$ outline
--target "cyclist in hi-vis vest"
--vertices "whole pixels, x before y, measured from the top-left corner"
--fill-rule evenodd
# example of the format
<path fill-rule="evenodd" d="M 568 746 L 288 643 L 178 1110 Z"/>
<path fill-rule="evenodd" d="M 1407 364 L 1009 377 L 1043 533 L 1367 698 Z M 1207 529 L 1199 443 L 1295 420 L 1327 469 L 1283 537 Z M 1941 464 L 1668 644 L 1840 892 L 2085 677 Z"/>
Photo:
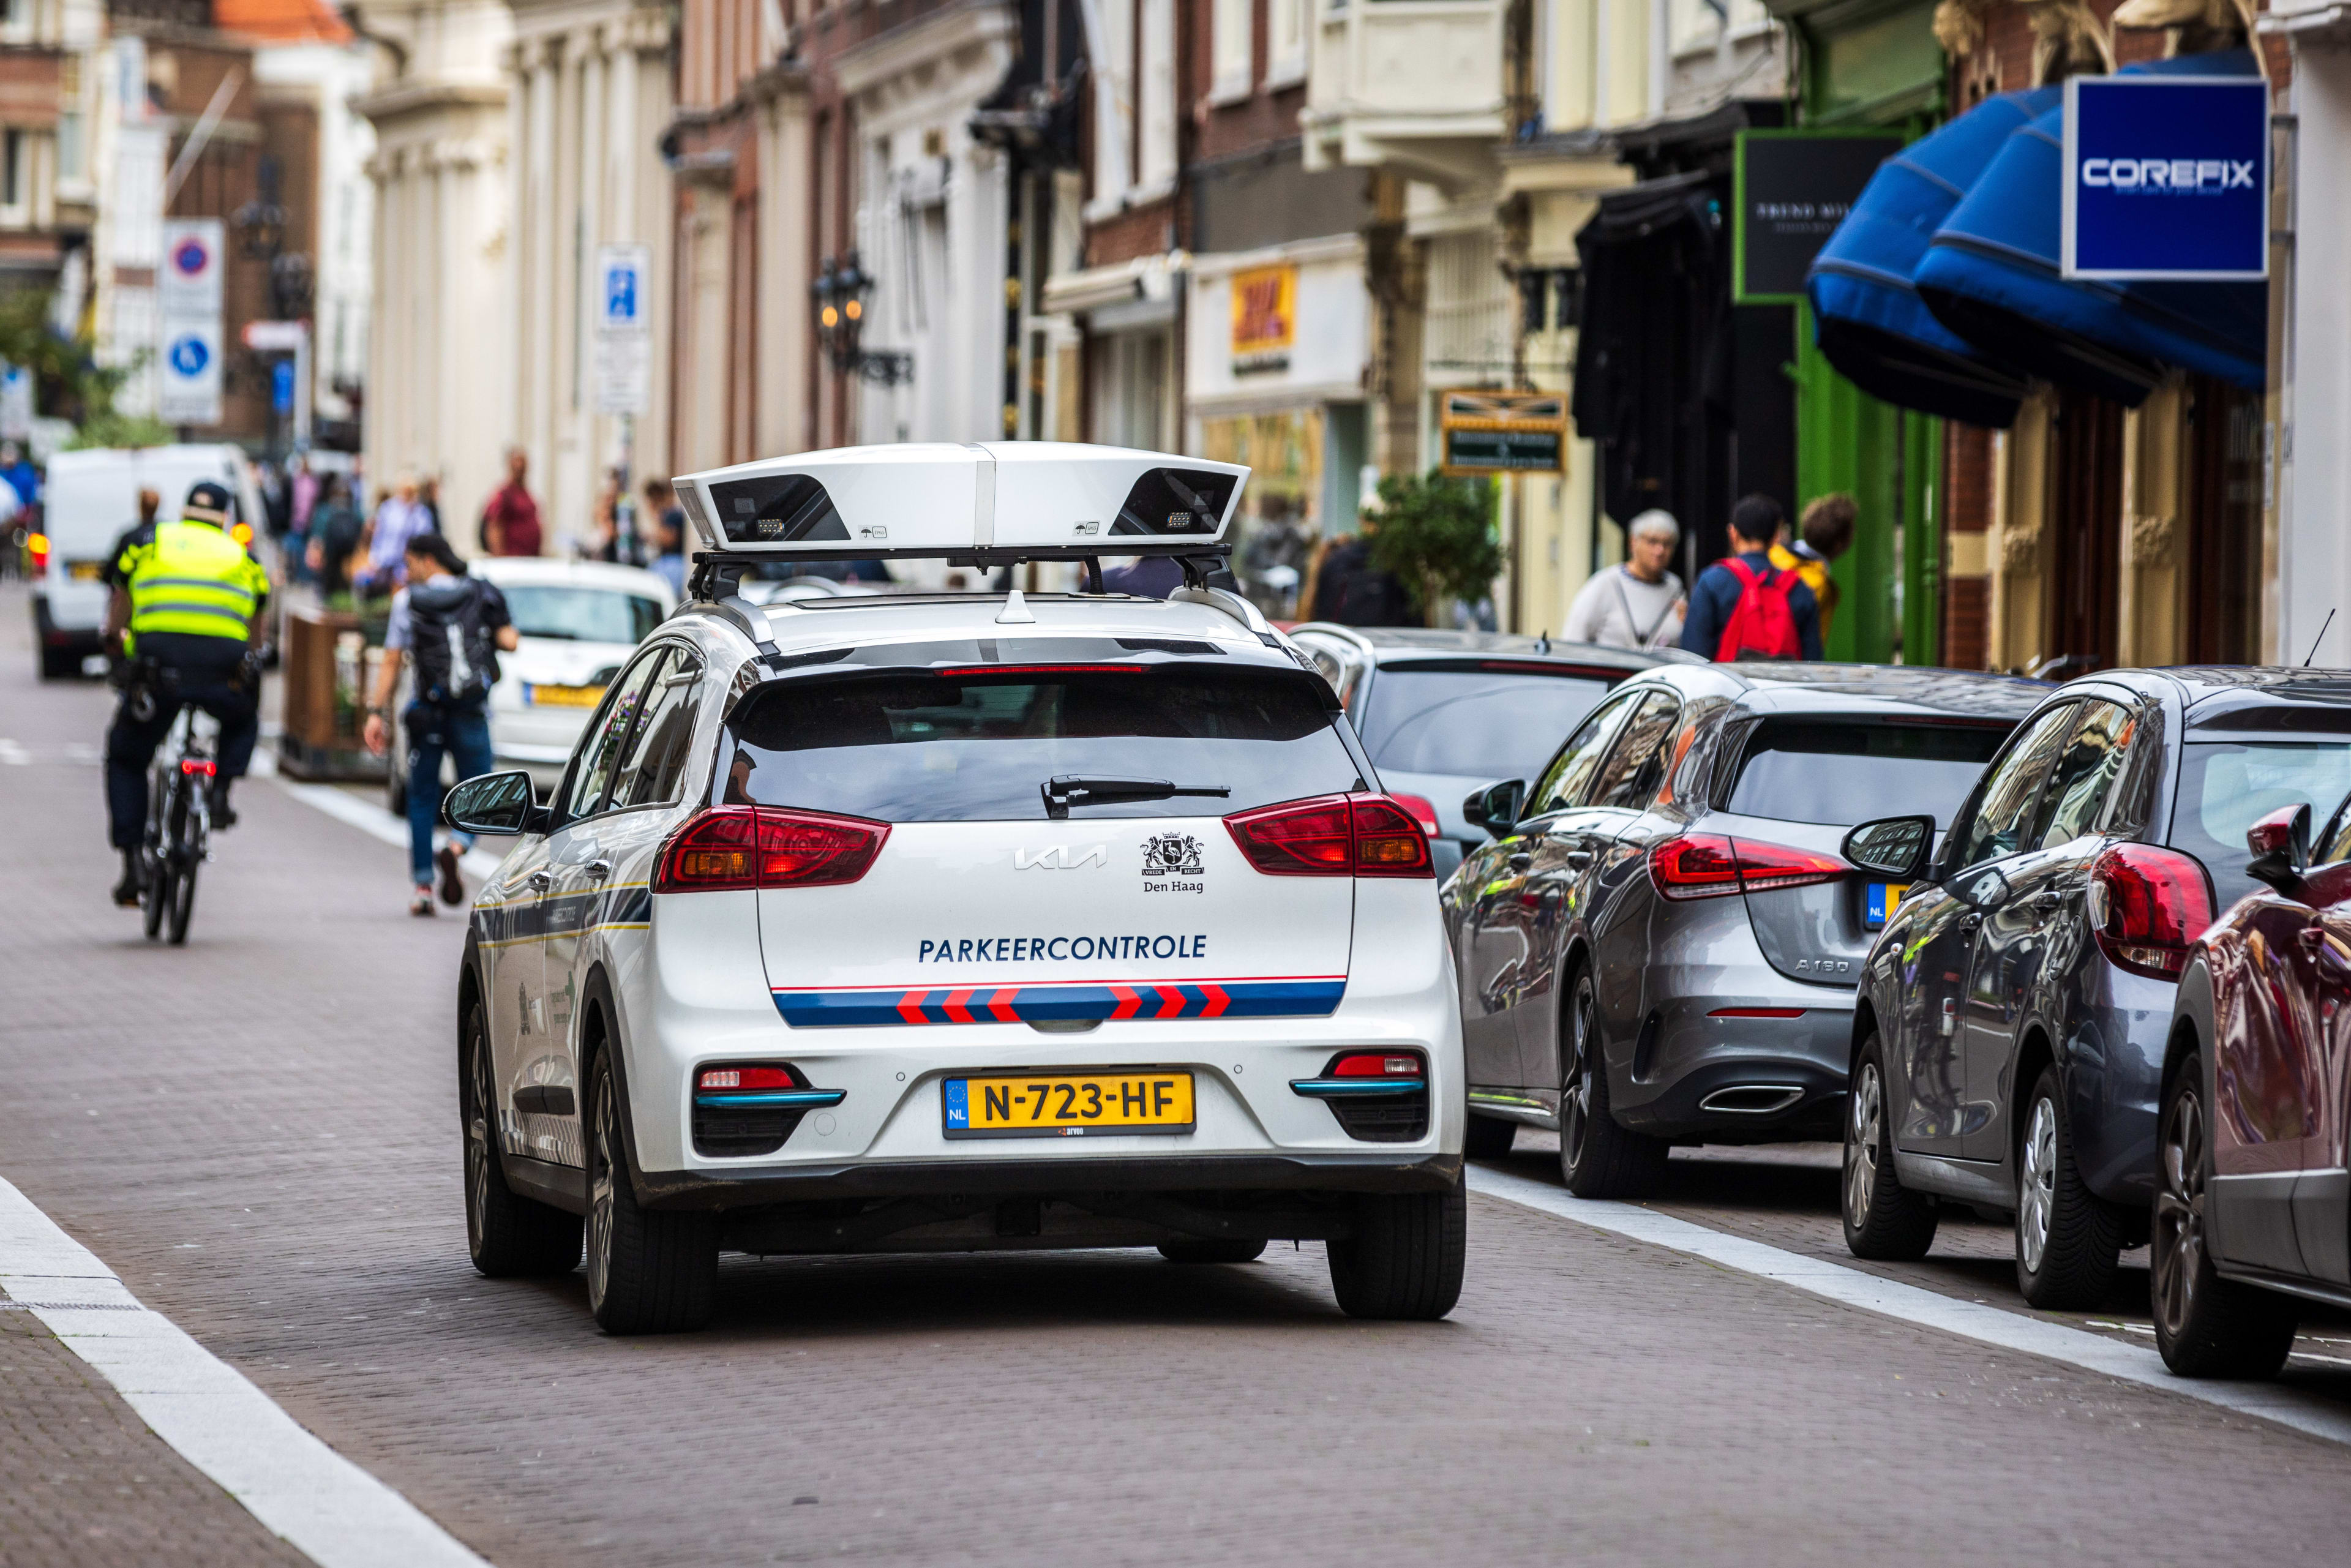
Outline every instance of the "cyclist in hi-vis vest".
<path fill-rule="evenodd" d="M 120 635 L 124 653 L 138 662 L 106 737 L 106 782 L 110 841 L 122 855 L 122 874 L 112 893 L 117 905 L 136 906 L 141 890 L 140 848 L 146 816 L 149 764 L 183 706 L 194 705 L 221 723 L 217 776 L 212 805 L 213 825 L 225 830 L 236 822 L 229 800 L 232 782 L 247 770 L 258 732 L 259 651 L 268 585 L 265 570 L 228 532 L 235 520 L 232 495 L 219 483 L 201 480 L 190 488 L 179 522 L 143 526 L 128 534 L 105 574 L 113 591 L 103 631 L 110 641 Z"/>

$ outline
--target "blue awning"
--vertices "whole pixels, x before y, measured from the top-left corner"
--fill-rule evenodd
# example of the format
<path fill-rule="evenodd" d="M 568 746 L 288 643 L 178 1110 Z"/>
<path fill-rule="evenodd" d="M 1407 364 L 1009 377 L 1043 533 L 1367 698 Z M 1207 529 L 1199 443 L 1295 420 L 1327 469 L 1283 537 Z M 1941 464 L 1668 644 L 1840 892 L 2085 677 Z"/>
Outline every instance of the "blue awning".
<path fill-rule="evenodd" d="M 2064 113 L 2062 103 L 2012 131 L 1938 231 L 1911 278 L 1918 297 L 1941 324 L 1985 355 L 2054 382 L 2137 406 L 2174 364 L 2255 390 L 2264 385 L 2267 288 L 2261 283 L 2111 282 L 2064 279 L 2060 264 Z M 2252 53 L 2238 49 L 2133 66 L 2125 74 L 2255 75 Z"/>
<path fill-rule="evenodd" d="M 1999 95 L 1909 146 L 1880 166 L 1816 259 L 1807 279 L 1817 345 L 1834 368 L 1865 392 L 1900 406 L 1985 426 L 2004 427 L 2012 423 L 2026 387 L 2026 371 L 1987 355 L 1939 322 L 1920 299 L 1911 280 L 1934 235 L 2014 131 L 2063 101 L 2061 89 L 2045 88 Z"/>

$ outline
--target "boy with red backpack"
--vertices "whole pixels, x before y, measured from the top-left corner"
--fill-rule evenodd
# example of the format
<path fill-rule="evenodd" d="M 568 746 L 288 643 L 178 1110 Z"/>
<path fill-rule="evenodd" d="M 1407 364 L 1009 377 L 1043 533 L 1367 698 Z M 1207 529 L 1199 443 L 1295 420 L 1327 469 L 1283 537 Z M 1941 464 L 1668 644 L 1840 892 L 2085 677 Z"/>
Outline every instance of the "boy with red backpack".
<path fill-rule="evenodd" d="M 1772 566 L 1769 551 L 1784 517 L 1781 507 L 1767 496 L 1750 495 L 1735 504 L 1729 527 L 1733 554 L 1707 567 L 1693 586 L 1680 646 L 1716 662 L 1823 659 L 1818 601 L 1798 574 Z"/>

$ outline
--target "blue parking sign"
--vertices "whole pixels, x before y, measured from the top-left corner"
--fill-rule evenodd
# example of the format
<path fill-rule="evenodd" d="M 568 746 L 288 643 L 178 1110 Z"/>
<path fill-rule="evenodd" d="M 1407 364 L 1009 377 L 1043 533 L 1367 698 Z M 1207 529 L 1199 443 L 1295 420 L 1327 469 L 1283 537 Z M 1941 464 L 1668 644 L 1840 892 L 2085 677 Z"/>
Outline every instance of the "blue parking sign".
<path fill-rule="evenodd" d="M 172 368 L 180 375 L 192 378 L 201 375 L 209 362 L 210 352 L 203 339 L 193 334 L 185 334 L 173 340 L 168 349 L 168 358 Z"/>
<path fill-rule="evenodd" d="M 607 267 L 605 277 L 605 319 L 613 325 L 633 324 L 638 319 L 639 277 L 635 266 L 623 263 L 616 263 Z"/>
<path fill-rule="evenodd" d="M 2267 277 L 2270 88 L 2258 77 L 2172 77 L 2147 74 L 2070 78 L 2066 84 L 2062 270 L 2068 278 L 2252 281 Z"/>

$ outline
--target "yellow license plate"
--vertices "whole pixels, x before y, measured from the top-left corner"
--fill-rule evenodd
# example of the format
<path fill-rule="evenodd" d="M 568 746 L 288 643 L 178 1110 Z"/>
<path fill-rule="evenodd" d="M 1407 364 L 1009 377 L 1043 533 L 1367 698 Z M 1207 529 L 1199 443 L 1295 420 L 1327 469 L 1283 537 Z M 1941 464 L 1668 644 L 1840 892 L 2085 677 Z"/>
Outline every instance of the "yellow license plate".
<path fill-rule="evenodd" d="M 104 571 L 104 563 L 99 561 L 78 560 L 68 563 L 68 575 L 74 580 L 97 580 L 102 578 Z"/>
<path fill-rule="evenodd" d="M 600 685 L 533 685 L 528 689 L 528 700 L 532 705 L 568 707 L 593 707 L 601 700 L 605 688 Z"/>
<path fill-rule="evenodd" d="M 1186 1134 L 1196 1128 L 1193 1075 L 1179 1070 L 1076 1074 L 1003 1075 L 947 1079 L 944 1084 L 945 1135 L 952 1138 Z"/>

